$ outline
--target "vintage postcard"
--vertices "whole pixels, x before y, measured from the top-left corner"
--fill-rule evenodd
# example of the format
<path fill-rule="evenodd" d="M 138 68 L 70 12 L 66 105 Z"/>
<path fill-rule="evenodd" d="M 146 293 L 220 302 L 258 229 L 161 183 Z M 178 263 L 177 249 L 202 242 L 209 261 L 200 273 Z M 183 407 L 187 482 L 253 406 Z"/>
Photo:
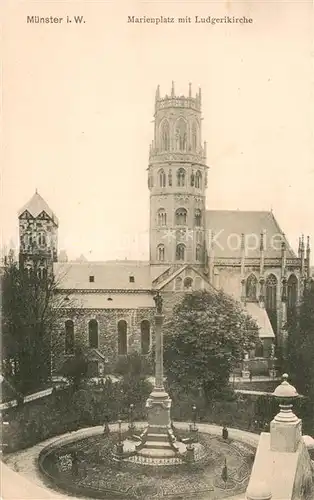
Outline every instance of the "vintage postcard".
<path fill-rule="evenodd" d="M 314 500 L 314 135 L 313 5 L 311 1 L 251 1 L 3 0 L 2 9 L 1 218 L 1 355 L 0 386 L 2 499 L 55 499 L 59 498 L 150 499 Z"/>

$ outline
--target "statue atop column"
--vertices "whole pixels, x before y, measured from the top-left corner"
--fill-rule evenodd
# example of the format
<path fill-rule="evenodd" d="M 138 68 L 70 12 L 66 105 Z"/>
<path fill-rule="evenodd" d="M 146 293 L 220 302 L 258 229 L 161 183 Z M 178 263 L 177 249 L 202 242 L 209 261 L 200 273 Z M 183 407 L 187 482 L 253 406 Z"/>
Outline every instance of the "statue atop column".
<path fill-rule="evenodd" d="M 157 291 L 156 295 L 154 297 L 155 304 L 156 306 L 157 314 L 162 314 L 162 310 L 163 300 L 161 296 L 159 291 Z"/>

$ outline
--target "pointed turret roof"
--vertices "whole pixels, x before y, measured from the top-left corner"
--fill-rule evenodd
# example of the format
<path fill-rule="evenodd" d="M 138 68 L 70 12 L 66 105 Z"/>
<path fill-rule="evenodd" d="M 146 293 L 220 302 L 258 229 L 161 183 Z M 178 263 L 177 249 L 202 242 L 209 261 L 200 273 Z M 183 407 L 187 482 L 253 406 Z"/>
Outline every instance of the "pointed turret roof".
<path fill-rule="evenodd" d="M 35 218 L 39 216 L 44 211 L 58 226 L 58 220 L 57 218 L 46 202 L 38 192 L 37 189 L 35 193 L 32 197 L 18 212 L 18 218 L 26 211 L 27 211 Z"/>

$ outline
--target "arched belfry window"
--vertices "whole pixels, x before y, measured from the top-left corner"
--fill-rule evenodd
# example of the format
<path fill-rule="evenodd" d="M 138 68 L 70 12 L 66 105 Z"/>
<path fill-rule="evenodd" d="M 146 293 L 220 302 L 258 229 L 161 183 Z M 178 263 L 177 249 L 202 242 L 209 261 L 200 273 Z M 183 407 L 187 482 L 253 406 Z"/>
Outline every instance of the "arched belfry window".
<path fill-rule="evenodd" d="M 185 151 L 187 147 L 187 126 L 186 121 L 182 118 L 180 118 L 176 123 L 175 130 L 176 150 Z"/>
<path fill-rule="evenodd" d="M 184 261 L 185 259 L 185 245 L 183 243 L 179 243 L 176 248 L 176 260 L 180 261 Z"/>
<path fill-rule="evenodd" d="M 165 248 L 163 244 L 159 244 L 161 245 L 158 245 L 157 250 L 157 260 L 160 261 L 164 261 L 165 259 Z"/>
<path fill-rule="evenodd" d="M 38 234 L 38 246 L 41 247 L 46 245 L 46 236 L 44 232 L 42 232 Z"/>
<path fill-rule="evenodd" d="M 161 131 L 161 150 L 164 151 L 169 151 L 170 147 L 170 137 L 169 124 L 167 120 L 165 120 L 162 122 Z"/>
<path fill-rule="evenodd" d="M 202 253 L 202 248 L 200 244 L 197 244 L 196 247 L 196 259 L 197 261 L 201 261 Z"/>
<path fill-rule="evenodd" d="M 157 213 L 157 222 L 159 226 L 165 226 L 167 223 L 167 215 L 164 209 L 162 208 L 160 208 Z"/>
<path fill-rule="evenodd" d="M 184 187 L 185 185 L 185 170 L 183 168 L 179 168 L 177 172 L 177 186 L 180 187 Z"/>
<path fill-rule="evenodd" d="M 195 226 L 200 227 L 202 222 L 202 216 L 201 211 L 200 209 L 196 209 L 195 212 Z"/>
<path fill-rule="evenodd" d="M 127 353 L 127 324 L 125 320 L 120 320 L 118 323 L 118 354 L 121 355 L 126 355 Z"/>
<path fill-rule="evenodd" d="M 178 208 L 175 213 L 175 221 L 176 225 L 186 225 L 187 221 L 187 210 L 184 208 Z"/>
<path fill-rule="evenodd" d="M 72 320 L 69 320 L 65 321 L 65 354 L 74 354 L 74 324 Z"/>
<path fill-rule="evenodd" d="M 196 151 L 197 147 L 197 126 L 195 122 L 193 122 L 192 129 L 192 147 L 193 151 Z"/>
<path fill-rule="evenodd" d="M 202 186 L 202 175 L 200 171 L 198 170 L 195 175 L 195 187 L 197 188 L 201 188 Z"/>
<path fill-rule="evenodd" d="M 166 175 L 163 169 L 162 169 L 158 172 L 159 182 L 159 186 L 162 187 L 166 187 Z"/>
<path fill-rule="evenodd" d="M 89 338 L 89 347 L 94 348 L 98 348 L 98 324 L 97 320 L 93 319 L 91 320 L 90 320 L 88 324 Z"/>
<path fill-rule="evenodd" d="M 297 305 L 298 287 L 298 282 L 297 278 L 293 273 L 289 278 L 287 282 L 287 305 L 288 315 L 290 315 L 294 312 Z"/>
<path fill-rule="evenodd" d="M 143 355 L 145 355 L 149 353 L 150 345 L 150 322 L 147 320 L 143 320 L 141 323 L 141 351 Z"/>
<path fill-rule="evenodd" d="M 246 281 L 246 299 L 249 301 L 256 301 L 257 297 L 257 279 L 255 275 L 254 274 L 250 274 L 252 275 L 249 275 Z"/>
<path fill-rule="evenodd" d="M 273 328 L 274 332 L 277 333 L 277 279 L 275 275 L 271 274 L 266 278 L 266 289 L 265 306 L 271 323 Z"/>

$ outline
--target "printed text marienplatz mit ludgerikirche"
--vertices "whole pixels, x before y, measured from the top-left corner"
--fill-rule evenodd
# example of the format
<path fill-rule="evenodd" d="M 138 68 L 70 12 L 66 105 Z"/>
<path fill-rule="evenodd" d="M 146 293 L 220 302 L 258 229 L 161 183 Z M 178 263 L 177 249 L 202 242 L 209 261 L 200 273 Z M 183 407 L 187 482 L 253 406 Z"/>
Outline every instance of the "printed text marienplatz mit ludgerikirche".
<path fill-rule="evenodd" d="M 172 24 L 176 23 L 185 24 L 189 24 L 193 23 L 198 24 L 209 24 L 213 25 L 218 24 L 248 24 L 253 23 L 253 19 L 249 17 L 244 16 L 240 17 L 231 16 L 215 17 L 209 15 L 207 16 L 202 16 L 196 15 L 194 16 L 173 17 L 165 16 L 155 17 L 141 16 L 143 17 L 129 16 L 127 18 L 127 22 L 135 24 L 153 24 L 157 25 L 162 24 Z"/>

